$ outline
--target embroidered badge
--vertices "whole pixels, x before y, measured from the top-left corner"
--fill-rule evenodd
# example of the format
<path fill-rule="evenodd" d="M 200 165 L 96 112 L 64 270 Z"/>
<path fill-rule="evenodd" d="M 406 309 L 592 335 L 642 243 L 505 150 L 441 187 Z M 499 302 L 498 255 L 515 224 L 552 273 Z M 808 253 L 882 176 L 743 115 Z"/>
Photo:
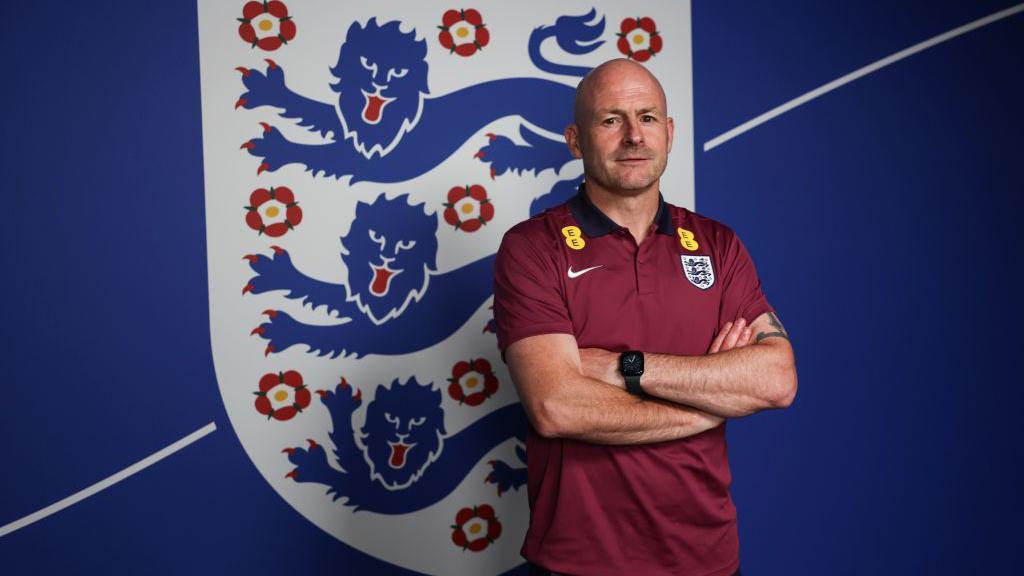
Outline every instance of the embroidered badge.
<path fill-rule="evenodd" d="M 581 230 L 576 226 L 565 226 L 561 231 L 565 239 L 567 246 L 574 250 L 580 250 L 585 247 L 586 243 L 582 236 Z"/>
<path fill-rule="evenodd" d="M 684 274 L 691 284 L 703 290 L 709 289 L 715 283 L 715 276 L 710 256 L 693 256 L 684 254 L 680 256 Z"/>
<path fill-rule="evenodd" d="M 696 251 L 700 245 L 695 240 L 693 232 L 680 227 L 676 229 L 680 239 L 680 244 L 686 249 L 690 251 Z"/>

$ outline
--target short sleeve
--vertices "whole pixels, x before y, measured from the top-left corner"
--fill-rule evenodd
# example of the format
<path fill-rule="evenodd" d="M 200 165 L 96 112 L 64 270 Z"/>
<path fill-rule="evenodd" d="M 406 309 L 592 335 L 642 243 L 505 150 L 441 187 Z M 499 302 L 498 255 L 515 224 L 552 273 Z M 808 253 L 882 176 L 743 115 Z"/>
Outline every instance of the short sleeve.
<path fill-rule="evenodd" d="M 765 313 L 774 311 L 764 295 L 754 264 L 747 250 L 736 234 L 726 227 L 721 258 L 723 273 L 723 294 L 720 312 L 719 325 L 742 317 L 749 323 Z"/>
<path fill-rule="evenodd" d="M 502 353 L 515 341 L 531 336 L 552 333 L 574 333 L 556 265 L 557 252 L 540 249 L 525 231 L 516 227 L 505 235 L 497 253 L 494 280 L 494 317 L 496 326 L 498 345 Z"/>

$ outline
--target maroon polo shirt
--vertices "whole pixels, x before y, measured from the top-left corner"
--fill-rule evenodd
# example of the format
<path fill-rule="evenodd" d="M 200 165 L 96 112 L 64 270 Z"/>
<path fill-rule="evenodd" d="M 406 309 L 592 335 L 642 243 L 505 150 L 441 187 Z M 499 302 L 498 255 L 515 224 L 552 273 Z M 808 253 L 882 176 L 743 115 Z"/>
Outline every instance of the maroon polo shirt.
<path fill-rule="evenodd" d="M 596 347 L 618 352 L 628 350 L 690 356 L 705 355 L 721 324 L 742 316 L 749 322 L 773 308 L 766 302 L 751 258 L 733 231 L 720 223 L 661 201 L 651 232 L 639 248 L 629 230 L 616 224 L 592 204 L 582 189 L 571 201 L 519 224 L 507 232 L 496 257 L 494 297 L 498 342 L 502 352 L 513 342 L 529 336 L 552 333 L 572 334 L 580 347 Z M 686 439 L 634 446 L 610 446 L 565 439 L 543 438 L 531 426 L 528 437 L 528 493 L 532 516 L 522 552 L 526 559 L 555 572 L 601 576 L 629 574 L 713 576 L 733 574 L 739 564 L 736 513 L 729 491 L 731 480 L 723 425 Z"/>

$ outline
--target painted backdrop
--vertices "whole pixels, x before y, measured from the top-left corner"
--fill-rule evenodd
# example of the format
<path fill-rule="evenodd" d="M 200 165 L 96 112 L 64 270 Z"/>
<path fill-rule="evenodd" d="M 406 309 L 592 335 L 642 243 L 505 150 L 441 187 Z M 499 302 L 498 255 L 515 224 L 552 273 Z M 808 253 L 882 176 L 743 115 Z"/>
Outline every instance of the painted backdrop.
<path fill-rule="evenodd" d="M 679 200 L 736 228 L 757 264 L 766 292 L 795 341 L 802 387 L 794 407 L 732 422 L 729 434 L 745 574 L 1013 573 L 1024 503 L 1020 490 L 1020 309 L 1013 272 L 1021 246 L 1015 232 L 1024 185 L 1019 171 L 1024 18 L 1013 2 L 869 2 L 845 7 L 799 0 L 782 5 L 729 2 L 670 3 L 665 15 L 643 4 L 548 3 L 535 7 L 374 4 L 381 11 L 306 17 L 314 4 L 293 0 L 284 15 L 239 3 L 4 4 L 4 131 L 0 151 L 8 211 L 2 231 L 4 384 L 0 437 L 5 456 L 0 491 L 0 559 L 5 574 L 445 573 L 449 562 L 491 573 L 517 569 L 516 533 L 523 525 L 518 438 L 469 433 L 511 416 L 515 398 L 487 328 L 491 313 L 472 266 L 485 263 L 500 232 L 580 172 L 564 159 L 548 120 L 522 107 L 490 119 L 502 96 L 451 107 L 455 97 L 518 78 L 544 90 L 565 91 L 575 76 L 537 63 L 584 67 L 627 50 L 658 50 L 645 64 L 666 67 L 672 50 L 692 48 L 692 120 L 679 127 L 693 148 L 670 159 Z M 386 165 L 433 124 L 439 139 L 400 166 Z M 359 332 L 340 350 L 317 344 L 320 333 Z M 399 321 L 426 313 L 426 330 L 398 330 Z M 573 19 L 574 41 L 558 42 L 561 17 Z M 344 105 L 334 85 L 361 82 Z M 411 412 L 413 393 L 438 412 Z M 460 442 L 473 446 L 475 457 L 455 458 Z M 533 30 L 549 35 L 531 52 Z"/>

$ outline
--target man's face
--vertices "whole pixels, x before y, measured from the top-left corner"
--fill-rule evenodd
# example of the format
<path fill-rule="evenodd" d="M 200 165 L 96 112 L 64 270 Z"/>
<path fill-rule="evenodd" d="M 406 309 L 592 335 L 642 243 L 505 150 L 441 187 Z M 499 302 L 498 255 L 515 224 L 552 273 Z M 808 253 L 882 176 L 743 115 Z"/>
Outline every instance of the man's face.
<path fill-rule="evenodd" d="M 583 159 L 587 180 L 611 192 L 633 195 L 646 191 L 657 182 L 665 169 L 672 143 L 673 121 L 667 116 L 664 95 L 660 87 L 645 71 L 630 63 L 614 63 L 595 74 L 581 99 L 577 123 L 567 129 L 566 136 L 570 149 L 575 157 Z"/>

